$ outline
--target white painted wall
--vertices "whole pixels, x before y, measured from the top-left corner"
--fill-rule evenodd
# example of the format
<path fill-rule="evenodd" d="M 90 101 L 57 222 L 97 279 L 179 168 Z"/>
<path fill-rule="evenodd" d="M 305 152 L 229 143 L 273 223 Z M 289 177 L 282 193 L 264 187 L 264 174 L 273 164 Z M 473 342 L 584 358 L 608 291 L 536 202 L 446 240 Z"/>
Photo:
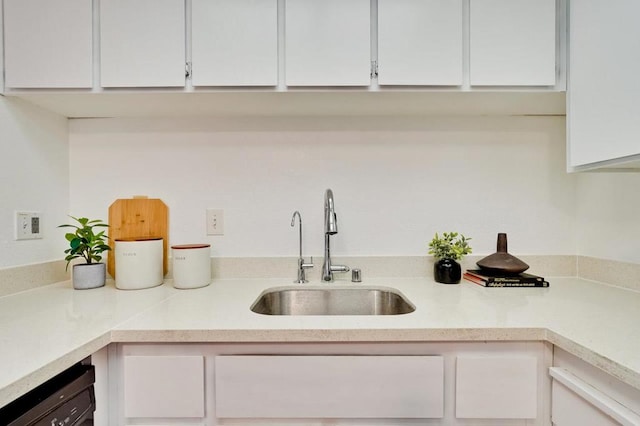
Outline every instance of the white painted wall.
<path fill-rule="evenodd" d="M 581 255 L 636 263 L 640 263 L 640 173 L 588 173 L 579 175 L 577 186 L 577 216 L 578 228 L 577 241 L 578 247 L 577 254 Z"/>
<path fill-rule="evenodd" d="M 304 253 L 321 257 L 323 246 L 323 198 L 326 187 L 334 190 L 340 232 L 332 238 L 332 250 L 335 255 L 423 255 L 435 231 L 457 230 L 472 238 L 476 254 L 493 253 L 497 232 L 507 232 L 512 254 L 574 254 L 576 250 L 575 198 L 576 176 L 565 174 L 565 138 L 563 117 L 537 117 L 323 118 L 165 119 L 91 119 L 70 121 L 70 213 L 108 219 L 108 206 L 116 199 L 142 194 L 163 199 L 170 209 L 170 244 L 210 242 L 213 256 L 293 256 L 297 254 L 297 231 L 289 226 L 293 210 L 301 210 L 304 224 Z M 205 208 L 222 208 L 225 212 L 225 235 L 218 238 L 205 236 Z M 100 177 L 86 180 L 85 175 Z"/>
<path fill-rule="evenodd" d="M 568 175 L 564 174 L 564 122 L 563 118 L 487 117 L 376 118 L 238 119 L 130 119 L 72 120 L 68 136 L 67 119 L 13 98 L 0 98 L 0 196 L 0 268 L 60 259 L 66 245 L 56 225 L 67 221 L 66 213 L 107 218 L 108 205 L 114 200 L 140 193 L 162 198 L 171 209 L 171 243 L 212 242 L 214 256 L 295 256 L 297 232 L 289 226 L 290 215 L 296 208 L 304 214 L 305 254 L 322 255 L 322 205 L 324 188 L 334 188 L 341 232 L 332 239 L 334 253 L 341 255 L 422 255 L 433 232 L 457 229 L 472 237 L 477 254 L 493 252 L 495 232 L 509 232 L 511 252 L 525 254 L 575 254 L 640 263 L 640 173 L 600 173 Z M 43 212 L 43 240 L 14 241 L 14 210 L 33 210 Z M 204 210 L 209 207 L 226 209 L 226 236 L 206 237 L 204 226 Z M 105 165 L 104 175 L 93 180 L 82 177 L 98 164 Z M 74 163 L 69 180 L 69 153 Z"/>
<path fill-rule="evenodd" d="M 39 108 L 18 99 L 0 97 L 0 256 L 0 268 L 63 259 L 66 245 L 62 230 L 56 229 L 57 224 L 65 223 L 69 199 L 68 122 L 66 118 Z M 39 240 L 15 241 L 15 210 L 37 211 L 42 213 L 41 224 L 43 238 Z"/>

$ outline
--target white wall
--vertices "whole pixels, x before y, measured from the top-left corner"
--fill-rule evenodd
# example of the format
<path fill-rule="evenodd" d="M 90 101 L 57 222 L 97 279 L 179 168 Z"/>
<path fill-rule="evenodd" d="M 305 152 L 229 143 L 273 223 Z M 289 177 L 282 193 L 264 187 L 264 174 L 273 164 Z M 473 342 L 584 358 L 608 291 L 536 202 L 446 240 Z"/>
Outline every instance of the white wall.
<path fill-rule="evenodd" d="M 60 229 L 55 229 L 57 225 L 65 222 L 69 202 L 68 119 L 14 98 L 0 97 L 0 268 L 63 259 L 66 242 Z M 42 213 L 41 224 L 43 238 L 39 240 L 15 241 L 15 210 L 36 211 Z"/>
<path fill-rule="evenodd" d="M 577 216 L 579 226 L 577 238 L 578 246 L 577 254 L 582 255 L 635 263 L 640 263 L 640 173 L 588 173 L 579 175 L 578 183 Z"/>
<path fill-rule="evenodd" d="M 575 176 L 565 174 L 564 117 L 322 118 L 186 119 L 98 119 L 70 120 L 71 214 L 108 219 L 108 206 L 116 199 L 142 194 L 163 199 L 170 209 L 170 244 L 211 242 L 213 256 L 293 256 L 297 254 L 297 232 L 289 226 L 293 210 L 301 211 L 304 224 L 305 254 L 322 255 L 323 198 L 326 187 L 334 190 L 340 233 L 331 239 L 335 255 L 425 255 L 428 242 L 436 231 L 458 230 L 473 238 L 475 253 L 493 253 L 497 232 L 509 232 L 510 252 L 524 254 L 574 254 L 576 250 L 575 207 Z M 225 212 L 225 235 L 219 238 L 205 236 L 205 212 L 206 208 L 222 208 Z"/>

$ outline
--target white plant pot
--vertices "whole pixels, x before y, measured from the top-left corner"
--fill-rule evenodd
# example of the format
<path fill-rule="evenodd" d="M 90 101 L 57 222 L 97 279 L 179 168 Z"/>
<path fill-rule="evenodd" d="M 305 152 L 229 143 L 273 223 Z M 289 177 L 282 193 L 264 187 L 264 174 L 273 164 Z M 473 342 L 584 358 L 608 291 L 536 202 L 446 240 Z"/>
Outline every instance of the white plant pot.
<path fill-rule="evenodd" d="M 105 285 L 106 277 L 106 265 L 103 263 L 93 263 L 91 264 L 74 264 L 72 270 L 72 277 L 73 287 L 80 290 L 98 288 Z"/>

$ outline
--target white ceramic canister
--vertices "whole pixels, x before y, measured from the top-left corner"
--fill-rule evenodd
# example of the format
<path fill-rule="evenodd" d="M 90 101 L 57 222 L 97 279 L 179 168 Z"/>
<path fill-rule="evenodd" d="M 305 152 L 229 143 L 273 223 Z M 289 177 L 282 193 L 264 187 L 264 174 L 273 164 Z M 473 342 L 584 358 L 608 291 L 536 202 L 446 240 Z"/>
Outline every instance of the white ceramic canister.
<path fill-rule="evenodd" d="M 116 239 L 115 244 L 115 284 L 118 289 L 132 290 L 148 288 L 157 286 L 163 283 L 163 239 L 160 237 L 141 237 L 139 238 Z"/>
<path fill-rule="evenodd" d="M 189 289 L 203 287 L 209 285 L 211 281 L 211 269 L 210 244 L 190 244 L 188 245 L 176 245 L 172 246 L 173 277 L 174 281 L 174 287 L 180 289 Z"/>

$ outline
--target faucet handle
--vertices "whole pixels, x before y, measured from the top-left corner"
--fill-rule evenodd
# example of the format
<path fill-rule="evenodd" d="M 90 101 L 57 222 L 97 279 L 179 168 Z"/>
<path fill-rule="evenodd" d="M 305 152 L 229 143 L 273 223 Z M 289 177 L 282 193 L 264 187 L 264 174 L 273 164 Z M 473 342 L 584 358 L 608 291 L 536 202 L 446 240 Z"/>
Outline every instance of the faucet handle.
<path fill-rule="evenodd" d="M 305 263 L 304 258 L 299 256 L 298 261 L 297 280 L 293 281 L 295 283 L 307 283 L 306 277 L 305 270 L 313 267 L 313 260 L 312 256 L 311 259 L 310 263 Z"/>

